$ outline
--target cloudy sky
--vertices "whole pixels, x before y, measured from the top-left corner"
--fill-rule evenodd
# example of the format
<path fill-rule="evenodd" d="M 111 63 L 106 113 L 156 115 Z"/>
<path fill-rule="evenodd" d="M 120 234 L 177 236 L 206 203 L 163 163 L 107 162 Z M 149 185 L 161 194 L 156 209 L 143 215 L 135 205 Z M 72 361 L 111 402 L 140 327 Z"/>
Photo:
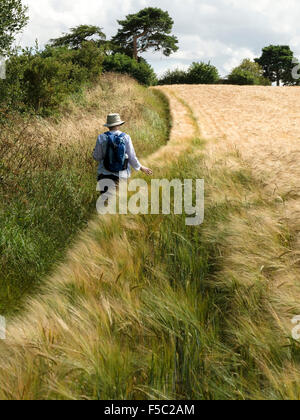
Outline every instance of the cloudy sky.
<path fill-rule="evenodd" d="M 225 75 L 245 57 L 253 58 L 259 55 L 262 47 L 271 44 L 289 44 L 297 56 L 300 56 L 300 33 L 299 29 L 300 15 L 300 4 L 298 0 L 146 0 L 23 0 L 29 5 L 30 22 L 23 34 L 18 36 L 18 42 L 23 46 L 32 46 L 37 38 L 41 47 L 51 38 L 57 37 L 70 28 L 82 24 L 92 24 L 101 26 L 108 37 L 114 35 L 118 29 L 117 19 L 122 19 L 127 14 L 136 12 L 145 7 L 152 6 L 168 10 L 175 22 L 173 33 L 179 38 L 180 51 L 167 58 L 160 53 L 147 52 L 144 56 L 160 74 L 169 68 L 184 68 L 194 61 L 210 61 L 217 66 L 221 74 Z"/>

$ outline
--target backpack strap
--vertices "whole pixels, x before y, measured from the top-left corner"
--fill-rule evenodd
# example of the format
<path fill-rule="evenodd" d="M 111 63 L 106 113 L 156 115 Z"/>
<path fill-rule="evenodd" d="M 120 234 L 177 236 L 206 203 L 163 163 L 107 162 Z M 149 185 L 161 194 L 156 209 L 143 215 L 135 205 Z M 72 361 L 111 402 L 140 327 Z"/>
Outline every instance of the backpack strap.
<path fill-rule="evenodd" d="M 107 131 L 109 132 L 104 133 L 107 137 L 107 138 L 113 142 L 113 140 L 118 139 L 120 140 L 124 140 L 125 139 L 126 133 L 122 133 L 118 135 L 113 135 L 111 132 Z"/>
<path fill-rule="evenodd" d="M 122 138 L 126 136 L 126 135 L 127 134 L 123 132 L 117 136 L 115 137 Z M 107 137 L 109 137 L 110 139 L 111 132 L 109 131 L 104 133 Z"/>
<path fill-rule="evenodd" d="M 118 135 L 117 134 L 116 138 L 122 139 L 127 135 L 124 133 L 122 133 Z"/>

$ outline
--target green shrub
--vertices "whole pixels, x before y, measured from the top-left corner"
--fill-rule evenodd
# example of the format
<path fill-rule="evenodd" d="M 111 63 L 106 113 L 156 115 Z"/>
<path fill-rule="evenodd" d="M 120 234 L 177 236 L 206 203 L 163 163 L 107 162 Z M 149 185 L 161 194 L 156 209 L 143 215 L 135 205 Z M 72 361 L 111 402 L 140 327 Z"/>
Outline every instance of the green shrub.
<path fill-rule="evenodd" d="M 1 108 L 12 109 L 17 110 L 22 112 L 32 110 L 36 113 L 41 115 L 46 116 L 58 111 L 61 105 L 67 99 L 69 95 L 81 89 L 82 85 L 95 81 L 102 71 L 102 64 L 104 55 L 102 49 L 98 47 L 92 42 L 85 42 L 79 50 L 71 50 L 66 47 L 59 47 L 55 48 L 48 46 L 41 52 L 36 50 L 28 49 L 13 54 L 8 61 L 7 68 L 7 76 L 6 80 L 0 82 L 0 104 Z"/>
<path fill-rule="evenodd" d="M 104 54 L 103 49 L 98 47 L 94 42 L 84 42 L 81 48 L 74 51 L 73 62 L 74 65 L 78 65 L 82 68 L 86 69 L 87 77 L 90 81 L 96 80 L 98 76 L 102 73 L 102 66 L 104 58 Z"/>
<path fill-rule="evenodd" d="M 149 86 L 157 84 L 157 79 L 155 73 L 153 69 L 146 61 L 142 59 L 138 62 L 132 58 L 124 54 L 117 53 L 113 55 L 105 57 L 103 63 L 103 67 L 104 71 L 111 72 L 115 72 L 129 75 L 135 78 L 139 82 L 144 85 Z"/>
<path fill-rule="evenodd" d="M 72 63 L 63 63 L 52 57 L 43 58 L 40 56 L 36 56 L 29 64 L 24 73 L 24 103 L 36 111 L 44 114 L 57 109 L 64 100 L 70 90 L 69 83 L 69 77 L 72 70 Z"/>
<path fill-rule="evenodd" d="M 187 73 L 187 83 L 192 84 L 217 84 L 220 78 L 217 68 L 209 63 L 207 64 L 203 62 L 194 62 L 190 67 Z"/>
<path fill-rule="evenodd" d="M 263 69 L 259 64 L 254 62 L 249 59 L 245 59 L 239 66 L 233 69 L 227 80 L 229 84 L 240 85 L 270 85 L 271 83 L 269 80 L 263 77 Z"/>
<path fill-rule="evenodd" d="M 246 70 L 238 69 L 234 69 L 230 75 L 228 77 L 228 82 L 229 84 L 238 85 L 262 85 L 266 86 L 271 85 L 271 84 L 269 80 L 261 76 L 262 77 L 257 77 L 250 72 Z"/>
<path fill-rule="evenodd" d="M 237 68 L 232 71 L 232 72 L 228 77 L 228 81 L 230 84 L 243 85 L 256 85 L 257 83 L 257 78 L 251 72 Z"/>
<path fill-rule="evenodd" d="M 168 70 L 159 80 L 159 85 L 165 85 L 182 84 L 186 84 L 187 82 L 187 72 L 183 70 L 177 69 L 173 70 Z"/>
<path fill-rule="evenodd" d="M 172 71 L 171 70 L 167 71 L 159 81 L 159 85 L 184 84 L 215 84 L 219 82 L 220 77 L 217 68 L 209 63 L 208 64 L 201 62 L 198 63 L 194 62 L 187 71 L 176 69 Z"/>
<path fill-rule="evenodd" d="M 22 55 L 18 54 L 18 50 L 13 52 L 7 61 L 6 66 L 6 79 L 2 80 L 0 78 L 0 107 L 2 112 L 0 114 L 0 119 L 3 114 L 5 114 L 4 110 L 15 110 L 24 111 L 24 96 L 23 83 L 24 71 L 28 64 L 31 53 L 29 50 L 24 50 Z"/>
<path fill-rule="evenodd" d="M 40 54 L 44 58 L 52 57 L 63 63 L 72 63 L 73 66 L 75 66 L 70 75 L 72 82 L 82 83 L 82 80 L 92 80 L 96 78 L 101 74 L 102 70 L 102 65 L 104 57 L 104 53 L 102 48 L 97 47 L 96 43 L 87 41 L 82 44 L 81 48 L 74 50 L 69 49 L 66 47 L 56 47 L 46 46 L 45 50 Z M 81 68 L 81 75 L 76 72 L 76 68 Z"/>

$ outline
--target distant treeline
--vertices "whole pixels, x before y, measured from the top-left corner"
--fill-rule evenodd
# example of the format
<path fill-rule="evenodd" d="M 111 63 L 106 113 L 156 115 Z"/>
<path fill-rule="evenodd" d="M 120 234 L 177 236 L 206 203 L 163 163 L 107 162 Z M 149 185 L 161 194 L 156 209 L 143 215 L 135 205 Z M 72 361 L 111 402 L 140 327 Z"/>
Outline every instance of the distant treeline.
<path fill-rule="evenodd" d="M 225 84 L 248 85 L 271 85 L 271 81 L 263 76 L 263 68 L 257 63 L 253 62 L 249 59 L 245 59 L 241 64 L 233 70 L 229 76 L 225 78 L 221 78 L 217 69 L 217 68 L 210 63 L 207 64 L 203 62 L 198 63 L 196 62 L 191 65 L 186 71 L 181 69 L 169 70 L 159 79 L 159 85 L 180 84 Z"/>
<path fill-rule="evenodd" d="M 284 85 L 299 85 L 300 75 L 298 75 L 296 70 L 300 68 L 295 57 L 293 52 L 288 45 L 271 45 L 262 49 L 262 54 L 260 58 L 256 58 L 253 62 L 251 59 L 244 59 L 240 65 L 232 70 L 230 74 L 224 78 L 220 78 L 218 71 L 214 65 L 202 63 L 193 63 L 187 71 L 179 69 L 169 70 L 159 79 L 159 84 L 213 84 L 218 83 L 222 84 L 245 85 L 263 85 L 268 86 L 275 82 L 279 86 L 281 82 Z"/>
<path fill-rule="evenodd" d="M 46 116 L 58 113 L 70 95 L 79 94 L 84 88 L 98 81 L 102 72 L 111 71 L 130 75 L 143 85 L 149 86 L 157 84 L 208 84 L 225 83 L 241 85 L 269 85 L 274 82 L 278 84 L 295 85 L 300 82 L 294 78 L 293 69 L 295 65 L 294 54 L 288 46 L 271 46 L 264 48 L 261 57 L 253 61 L 246 59 L 223 80 L 220 76 L 217 68 L 210 63 L 193 62 L 187 71 L 177 69 L 168 71 L 158 80 L 153 68 L 140 55 L 149 50 L 160 51 L 167 57 L 178 50 L 178 39 L 171 34 L 174 22 L 167 12 L 157 8 L 148 7 L 135 14 L 127 15 L 125 19 L 118 21 L 119 29 L 116 35 L 108 40 L 101 27 L 89 25 L 82 25 L 70 29 L 70 33 L 64 33 L 61 37 L 53 39 L 41 50 L 37 44 L 35 48 L 12 49 L 15 34 L 21 31 L 28 21 L 27 8 L 22 5 L 22 0 L 2 0 L 0 6 L 0 55 L 7 56 L 6 80 L 0 80 L 0 122 L 5 121 L 7 112 L 15 111 L 23 113 L 32 112 L 39 115 Z"/>

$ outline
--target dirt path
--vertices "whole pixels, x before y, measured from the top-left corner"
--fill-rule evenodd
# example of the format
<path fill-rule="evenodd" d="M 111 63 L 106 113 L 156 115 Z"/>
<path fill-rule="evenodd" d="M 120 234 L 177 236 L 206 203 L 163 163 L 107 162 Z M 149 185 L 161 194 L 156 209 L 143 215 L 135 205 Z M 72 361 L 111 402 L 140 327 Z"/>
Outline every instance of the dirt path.
<path fill-rule="evenodd" d="M 198 128 L 189 112 L 188 108 L 175 96 L 172 89 L 164 88 L 162 90 L 167 96 L 169 101 L 172 121 L 172 127 L 168 143 L 146 159 L 145 161 L 148 165 L 159 164 L 162 162 L 168 162 L 177 159 L 189 146 L 190 142 L 197 134 Z"/>

